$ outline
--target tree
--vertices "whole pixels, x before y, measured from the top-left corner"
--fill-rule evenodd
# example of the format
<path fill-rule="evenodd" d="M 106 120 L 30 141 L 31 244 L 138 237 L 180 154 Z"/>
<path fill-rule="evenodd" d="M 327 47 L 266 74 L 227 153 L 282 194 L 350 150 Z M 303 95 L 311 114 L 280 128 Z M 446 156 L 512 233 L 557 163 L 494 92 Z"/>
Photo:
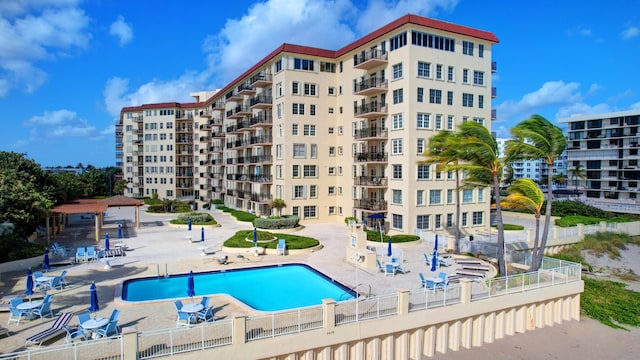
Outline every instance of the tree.
<path fill-rule="evenodd" d="M 534 244 L 532 254 L 536 254 L 539 250 L 539 232 L 541 211 L 545 201 L 543 192 L 542 192 L 534 180 L 523 178 L 515 181 L 513 185 L 509 187 L 507 191 L 508 195 L 503 200 L 502 204 L 504 208 L 515 209 L 522 209 L 531 211 L 534 215 L 535 219 L 535 225 Z"/>
<path fill-rule="evenodd" d="M 553 179 L 554 183 L 558 184 L 558 185 L 562 186 L 566 185 L 567 179 L 566 175 L 563 173 L 558 173 L 560 174 L 553 175 Z"/>
<path fill-rule="evenodd" d="M 498 145 L 496 140 L 486 127 L 474 122 L 466 122 L 460 126 L 457 136 L 459 136 L 459 143 L 465 145 L 461 147 L 461 162 L 451 168 L 457 170 L 463 170 L 466 174 L 463 183 L 463 187 L 490 187 L 495 198 L 496 210 L 496 218 L 498 233 L 497 239 L 498 253 L 498 261 L 499 273 L 506 276 L 507 272 L 504 256 L 504 227 L 501 208 L 500 197 L 500 187 L 502 176 L 502 172 L 506 163 L 499 155 Z"/>
<path fill-rule="evenodd" d="M 575 189 L 578 190 L 578 183 L 577 179 L 585 179 L 586 177 L 586 172 L 584 168 L 581 163 L 578 163 L 570 170 L 571 174 L 572 180 L 575 186 Z"/>
<path fill-rule="evenodd" d="M 271 204 L 271 207 L 277 210 L 279 214 L 279 216 L 282 216 L 282 209 L 286 207 L 286 205 L 283 199 L 279 198 L 277 198 L 273 200 Z"/>
<path fill-rule="evenodd" d="M 93 167 L 87 167 L 89 169 L 80 175 L 80 181 L 83 187 L 83 196 L 89 198 L 101 195 L 103 196 L 109 194 L 109 180 L 107 176 L 104 172 L 97 169 Z"/>
<path fill-rule="evenodd" d="M 514 127 L 511 131 L 513 139 L 506 142 L 506 151 L 509 161 L 512 161 L 524 159 L 529 160 L 541 160 L 547 165 L 547 174 L 553 174 L 553 167 L 555 162 L 566 149 L 566 139 L 561 129 L 540 115 L 533 115 L 532 117 L 521 122 Z M 551 219 L 552 191 L 553 180 L 552 176 L 547 176 L 547 200 L 545 216 L 545 222 L 540 247 L 534 254 L 530 271 L 536 271 L 540 267 L 544 250 L 546 246 Z"/>
<path fill-rule="evenodd" d="M 427 150 L 424 155 L 427 159 L 423 162 L 419 162 L 419 164 L 436 164 L 443 171 L 453 171 L 455 178 L 455 203 L 456 207 L 455 232 L 454 253 L 459 254 L 460 250 L 459 242 L 460 238 L 460 216 L 461 212 L 460 191 L 460 172 L 458 166 L 463 153 L 463 148 L 460 142 L 460 138 L 457 133 L 444 130 L 430 138 Z"/>
<path fill-rule="evenodd" d="M 122 195 L 128 187 L 127 183 L 125 180 L 121 179 L 118 180 L 117 179 L 113 188 L 113 193 L 115 194 Z"/>

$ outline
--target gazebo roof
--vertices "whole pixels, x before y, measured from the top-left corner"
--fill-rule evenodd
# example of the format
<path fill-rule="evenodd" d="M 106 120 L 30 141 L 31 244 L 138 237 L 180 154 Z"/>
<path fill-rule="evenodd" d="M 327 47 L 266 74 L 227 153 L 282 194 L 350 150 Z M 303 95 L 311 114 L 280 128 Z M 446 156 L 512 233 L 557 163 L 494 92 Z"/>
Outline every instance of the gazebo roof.
<path fill-rule="evenodd" d="M 126 197 L 121 195 L 117 195 L 112 197 L 104 199 L 81 199 L 69 201 L 61 205 L 53 207 L 52 212 L 57 213 L 73 214 L 86 213 L 101 213 L 107 211 L 108 207 L 121 206 L 140 206 L 144 205 L 144 201 Z"/>
<path fill-rule="evenodd" d="M 128 197 L 121 195 L 117 195 L 99 201 L 100 205 L 101 204 L 107 205 L 108 207 L 121 206 L 144 206 L 144 201 Z"/>

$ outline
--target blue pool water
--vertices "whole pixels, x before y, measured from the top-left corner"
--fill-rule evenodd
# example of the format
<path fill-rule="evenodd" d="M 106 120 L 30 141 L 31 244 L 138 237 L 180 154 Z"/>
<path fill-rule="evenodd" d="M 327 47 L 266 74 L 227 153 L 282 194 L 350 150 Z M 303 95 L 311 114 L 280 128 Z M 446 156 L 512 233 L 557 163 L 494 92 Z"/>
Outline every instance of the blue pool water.
<path fill-rule="evenodd" d="M 323 298 L 331 298 L 337 301 L 351 300 L 355 298 L 355 293 L 347 287 L 333 280 L 309 266 L 302 264 L 288 264 L 242 269 L 237 269 L 199 273 L 194 273 L 195 291 L 197 296 L 220 294 L 227 294 L 255 309 L 261 311 L 277 311 L 321 304 Z M 142 301 L 165 300 L 186 297 L 187 283 L 187 274 L 160 278 L 152 277 L 127 280 L 123 283 L 122 300 L 134 302 Z"/>

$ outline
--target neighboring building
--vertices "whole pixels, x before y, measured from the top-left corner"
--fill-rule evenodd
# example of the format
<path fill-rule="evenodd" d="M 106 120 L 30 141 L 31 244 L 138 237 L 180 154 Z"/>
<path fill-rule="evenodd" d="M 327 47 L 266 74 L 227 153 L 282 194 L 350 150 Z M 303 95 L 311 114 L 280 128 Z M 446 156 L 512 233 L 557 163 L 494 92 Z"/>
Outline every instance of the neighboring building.
<path fill-rule="evenodd" d="M 283 198 L 288 213 L 299 215 L 304 222 L 342 222 L 348 215 L 363 220 L 376 213 L 386 215 L 386 228 L 393 232 L 412 233 L 417 229 L 440 231 L 453 230 L 455 215 L 453 174 L 438 172 L 436 166 L 418 165 L 430 137 L 440 130 L 454 130 L 465 121 L 475 121 L 489 128 L 495 115 L 490 106 L 496 91 L 491 85 L 491 74 L 497 69 L 491 58 L 492 46 L 499 41 L 492 33 L 413 15 L 406 15 L 336 51 L 288 44 L 283 44 L 256 64 L 247 64 L 248 70 L 218 92 L 194 94 L 196 102 L 188 104 L 168 103 L 122 108 L 120 121 L 124 130 L 122 160 L 125 177 L 130 184 L 128 196 L 149 196 L 156 191 L 160 198 L 190 199 L 200 204 L 219 198 L 229 207 L 270 215 L 272 199 Z M 487 227 L 489 222 L 490 195 L 488 189 L 462 190 L 462 227 Z"/>
<path fill-rule="evenodd" d="M 57 167 L 46 167 L 45 166 L 44 171 L 51 173 L 72 173 L 76 175 L 80 175 L 86 171 L 86 168 L 82 167 L 72 167 L 66 166 L 68 167 L 55 166 Z"/>
<path fill-rule="evenodd" d="M 543 177 L 546 177 L 548 171 L 546 163 L 541 160 L 520 160 L 511 163 L 511 167 L 513 172 L 513 179 L 529 178 L 539 183 Z M 552 176 L 563 174 L 568 177 L 567 173 L 566 152 L 565 150 L 554 163 L 553 172 Z M 498 144 L 499 152 L 501 157 L 505 156 L 505 150 L 506 142 L 511 138 L 495 138 Z M 558 188 L 566 187 L 566 183 L 564 184 L 557 184 Z"/>
<path fill-rule="evenodd" d="M 568 123 L 567 169 L 570 186 L 577 182 L 576 186 L 581 193 L 581 197 L 591 204 L 610 211 L 640 213 L 640 203 L 638 199 L 638 185 L 640 181 L 639 142 L 640 110 L 587 115 L 578 115 L 567 118 L 559 119 L 558 123 Z M 573 177 L 574 170 L 579 164 L 584 170 L 584 179 Z"/>

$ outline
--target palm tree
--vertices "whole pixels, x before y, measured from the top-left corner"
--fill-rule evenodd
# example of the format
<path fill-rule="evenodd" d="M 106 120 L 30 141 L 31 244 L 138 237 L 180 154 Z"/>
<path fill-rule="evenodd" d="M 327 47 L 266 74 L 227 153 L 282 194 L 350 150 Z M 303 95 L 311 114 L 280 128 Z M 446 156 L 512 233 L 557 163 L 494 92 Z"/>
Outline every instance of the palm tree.
<path fill-rule="evenodd" d="M 505 161 L 499 155 L 498 145 L 496 140 L 486 127 L 474 122 L 467 122 L 462 124 L 458 131 L 459 143 L 463 144 L 460 159 L 464 161 L 455 166 L 451 166 L 452 169 L 463 170 L 466 174 L 463 183 L 463 187 L 491 187 L 495 198 L 496 210 L 496 218 L 498 233 L 497 239 L 498 243 L 498 264 L 500 275 L 506 275 L 507 271 L 504 256 L 504 227 L 502 217 L 500 198 L 500 187 Z"/>
<path fill-rule="evenodd" d="M 286 205 L 283 199 L 279 198 L 277 198 L 273 200 L 271 204 L 271 207 L 276 209 L 277 211 L 278 209 L 279 216 L 282 216 L 282 208 L 285 208 L 286 206 Z"/>
<path fill-rule="evenodd" d="M 535 219 L 535 233 L 534 244 L 532 254 L 532 260 L 539 251 L 541 255 L 544 249 L 545 248 L 539 246 L 539 232 L 541 211 L 545 201 L 544 194 L 535 181 L 527 178 L 515 180 L 513 185 L 509 187 L 507 191 L 508 193 L 507 197 L 503 199 L 502 206 L 509 209 L 524 209 L 533 212 Z"/>
<path fill-rule="evenodd" d="M 449 171 L 451 166 L 454 166 L 450 169 L 454 172 L 456 185 L 455 186 L 455 203 L 456 207 L 454 253 L 456 254 L 460 253 L 459 241 L 460 237 L 460 216 L 461 212 L 460 191 L 460 173 L 457 167 L 462 154 L 462 148 L 459 136 L 455 133 L 445 130 L 440 132 L 436 135 L 430 138 L 427 151 L 423 154 L 427 159 L 423 162 L 419 162 L 419 164 L 436 164 L 443 171 Z"/>
<path fill-rule="evenodd" d="M 547 174 L 553 174 L 553 168 L 555 161 L 559 158 L 566 148 L 566 139 L 561 129 L 540 115 L 533 115 L 532 117 L 523 121 L 518 124 L 511 130 L 513 139 L 506 142 L 506 149 L 507 157 L 510 161 L 523 159 L 530 160 L 541 160 L 547 165 Z M 542 255 L 546 246 L 551 218 L 552 199 L 553 189 L 552 191 L 553 180 L 552 176 L 547 176 L 547 201 L 545 213 L 545 223 L 540 246 L 542 250 L 537 252 L 532 260 L 532 264 L 531 271 L 536 271 L 542 263 Z"/>
<path fill-rule="evenodd" d="M 585 179 L 586 175 L 586 172 L 584 168 L 581 163 L 577 163 L 574 168 L 570 170 L 572 179 L 574 183 L 576 191 L 577 189 L 578 191 L 578 183 L 577 179 Z"/>
<path fill-rule="evenodd" d="M 560 174 L 553 175 L 553 179 L 556 184 L 563 186 L 561 185 L 566 185 L 567 180 L 567 176 L 563 173 L 558 173 Z"/>

